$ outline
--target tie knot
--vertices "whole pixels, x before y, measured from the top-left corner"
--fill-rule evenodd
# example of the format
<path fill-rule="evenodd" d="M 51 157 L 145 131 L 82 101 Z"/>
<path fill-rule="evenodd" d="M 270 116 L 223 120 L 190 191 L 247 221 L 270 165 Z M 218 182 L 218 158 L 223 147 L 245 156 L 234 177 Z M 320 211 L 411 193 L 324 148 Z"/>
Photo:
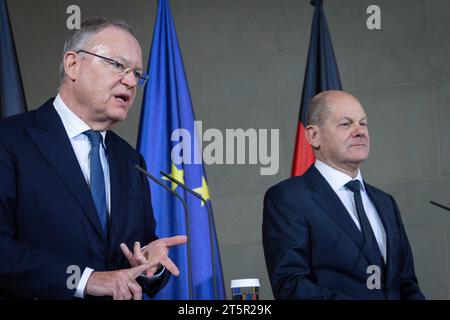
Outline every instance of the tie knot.
<path fill-rule="evenodd" d="M 345 184 L 345 185 L 348 189 L 355 193 L 356 192 L 360 192 L 361 188 L 361 184 L 359 180 L 352 180 Z"/>
<path fill-rule="evenodd" d="M 83 132 L 89 139 L 91 143 L 92 147 L 93 146 L 101 145 L 100 144 L 102 140 L 102 137 L 100 132 L 91 130 L 86 130 L 88 131 Z"/>

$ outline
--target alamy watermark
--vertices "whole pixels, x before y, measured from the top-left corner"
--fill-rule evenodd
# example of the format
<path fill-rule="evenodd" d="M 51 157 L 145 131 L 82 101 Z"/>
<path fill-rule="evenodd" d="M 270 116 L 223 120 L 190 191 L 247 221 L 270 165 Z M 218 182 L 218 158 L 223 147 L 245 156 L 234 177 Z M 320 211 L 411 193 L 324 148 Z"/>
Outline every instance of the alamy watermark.
<path fill-rule="evenodd" d="M 71 15 L 66 19 L 66 25 L 69 30 L 80 29 L 81 25 L 81 10 L 79 6 L 77 5 L 69 5 L 66 10 L 66 13 Z"/>
<path fill-rule="evenodd" d="M 367 18 L 366 23 L 366 25 L 369 30 L 373 30 L 375 29 L 380 30 L 381 28 L 381 10 L 379 6 L 377 5 L 370 5 L 369 7 L 368 5 L 366 12 L 368 14 L 372 14 Z"/>
<path fill-rule="evenodd" d="M 381 289 L 381 270 L 379 266 L 377 265 L 371 265 L 367 267 L 366 272 L 366 273 L 371 275 L 367 278 L 366 285 L 369 290 L 377 289 Z"/>
<path fill-rule="evenodd" d="M 261 164 L 260 175 L 274 175 L 278 173 L 279 167 L 279 129 L 259 129 L 249 128 L 245 130 L 241 128 L 233 129 L 225 129 L 225 132 L 215 128 L 208 129 L 203 132 L 202 121 L 195 121 L 194 137 L 192 137 L 190 131 L 182 128 L 174 130 L 171 135 L 171 141 L 176 142 L 171 151 L 171 158 L 173 163 L 177 165 L 184 164 L 216 164 L 220 165 L 225 164 L 249 164 L 254 165 Z"/>
<path fill-rule="evenodd" d="M 66 272 L 69 275 L 66 281 L 66 285 L 69 290 L 71 290 L 76 289 L 81 278 L 81 270 L 79 266 L 77 265 L 71 265 L 67 267 Z"/>

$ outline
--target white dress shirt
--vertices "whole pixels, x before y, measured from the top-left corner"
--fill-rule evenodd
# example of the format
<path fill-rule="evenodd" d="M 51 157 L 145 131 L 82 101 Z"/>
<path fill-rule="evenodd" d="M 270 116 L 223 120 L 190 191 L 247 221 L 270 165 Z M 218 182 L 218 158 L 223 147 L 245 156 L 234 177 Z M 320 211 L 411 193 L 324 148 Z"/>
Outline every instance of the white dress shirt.
<path fill-rule="evenodd" d="M 345 187 L 345 184 L 354 179 L 346 174 L 316 159 L 315 166 L 330 185 L 342 202 L 357 227 L 361 232 L 361 227 L 359 221 L 354 200 L 354 195 L 352 191 Z M 361 195 L 364 208 L 383 258 L 386 262 L 386 233 L 378 214 L 374 205 L 368 196 L 366 191 L 360 170 L 358 170 L 358 173 L 355 179 L 361 181 Z"/>
<path fill-rule="evenodd" d="M 88 186 L 90 183 L 90 170 L 89 153 L 91 149 L 91 145 L 88 137 L 83 132 L 91 129 L 88 125 L 69 109 L 58 94 L 53 104 L 57 112 L 61 119 L 68 136 L 83 174 Z M 105 141 L 106 131 L 102 131 L 102 145 L 100 149 L 100 158 L 104 173 L 108 215 L 110 215 L 110 181 L 109 168 L 105 152 L 106 148 Z M 84 270 L 76 289 L 75 297 L 84 298 L 84 292 L 88 279 L 94 270 L 89 267 Z"/>

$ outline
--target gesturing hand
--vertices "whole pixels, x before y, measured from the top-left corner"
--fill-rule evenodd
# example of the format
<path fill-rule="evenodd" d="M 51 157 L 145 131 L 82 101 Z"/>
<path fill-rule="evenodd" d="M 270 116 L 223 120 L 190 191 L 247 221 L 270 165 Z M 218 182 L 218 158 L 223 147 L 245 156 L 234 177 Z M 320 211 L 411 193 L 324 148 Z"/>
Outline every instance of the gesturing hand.
<path fill-rule="evenodd" d="M 160 265 L 164 266 L 167 270 L 176 276 L 180 275 L 177 267 L 169 257 L 168 255 L 170 247 L 177 245 L 183 244 L 187 242 L 187 236 L 173 236 L 175 237 L 162 238 L 155 240 L 142 249 L 139 242 L 135 242 L 133 250 L 135 252 L 131 252 L 127 246 L 123 242 L 120 246 L 124 254 L 127 258 L 131 266 L 135 267 L 143 264 L 150 263 L 151 266 L 145 270 L 147 276 L 152 276 L 156 271 Z"/>
<path fill-rule="evenodd" d="M 123 269 L 115 271 L 97 272 L 93 272 L 89 278 L 86 287 L 86 293 L 93 296 L 112 296 L 114 300 L 142 300 L 142 289 L 135 279 L 148 269 L 155 267 L 151 263 L 147 263 L 128 269 Z"/>

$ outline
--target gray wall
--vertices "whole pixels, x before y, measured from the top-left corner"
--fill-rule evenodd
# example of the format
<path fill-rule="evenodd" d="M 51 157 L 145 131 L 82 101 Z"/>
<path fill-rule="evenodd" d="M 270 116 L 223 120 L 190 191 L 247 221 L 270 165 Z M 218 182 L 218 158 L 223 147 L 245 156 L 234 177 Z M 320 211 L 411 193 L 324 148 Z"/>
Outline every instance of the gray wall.
<path fill-rule="evenodd" d="M 364 166 L 363 173 L 368 181 L 393 194 L 398 201 L 414 253 L 417 273 L 422 288 L 427 298 L 447 300 L 450 296 L 450 214 L 427 203 L 432 200 L 448 203 L 450 199 L 450 59 L 450 2 L 446 0 L 397 0 L 393 1 L 329 0 L 324 4 L 344 88 L 360 98 L 368 113 L 373 145 L 371 157 Z M 197 119 L 203 121 L 204 128 L 280 128 L 280 172 L 274 176 L 260 176 L 258 165 L 211 165 L 207 170 L 218 232 L 226 284 L 233 278 L 258 277 L 262 280 L 262 298 L 273 298 L 266 273 L 261 241 L 262 199 L 266 189 L 289 175 L 313 10 L 308 0 L 170 0 L 189 82 Z M 79 4 L 83 16 L 100 15 L 122 18 L 135 25 L 147 62 L 155 18 L 156 0 L 111 1 L 8 0 L 28 105 L 37 106 L 55 93 L 58 86 L 58 66 L 65 34 L 66 7 L 71 4 Z M 116 131 L 134 145 L 136 141 L 141 97 L 140 93 L 127 120 Z M 366 9 L 369 4 L 378 4 L 381 8 L 382 30 L 370 31 L 365 27 Z"/>

